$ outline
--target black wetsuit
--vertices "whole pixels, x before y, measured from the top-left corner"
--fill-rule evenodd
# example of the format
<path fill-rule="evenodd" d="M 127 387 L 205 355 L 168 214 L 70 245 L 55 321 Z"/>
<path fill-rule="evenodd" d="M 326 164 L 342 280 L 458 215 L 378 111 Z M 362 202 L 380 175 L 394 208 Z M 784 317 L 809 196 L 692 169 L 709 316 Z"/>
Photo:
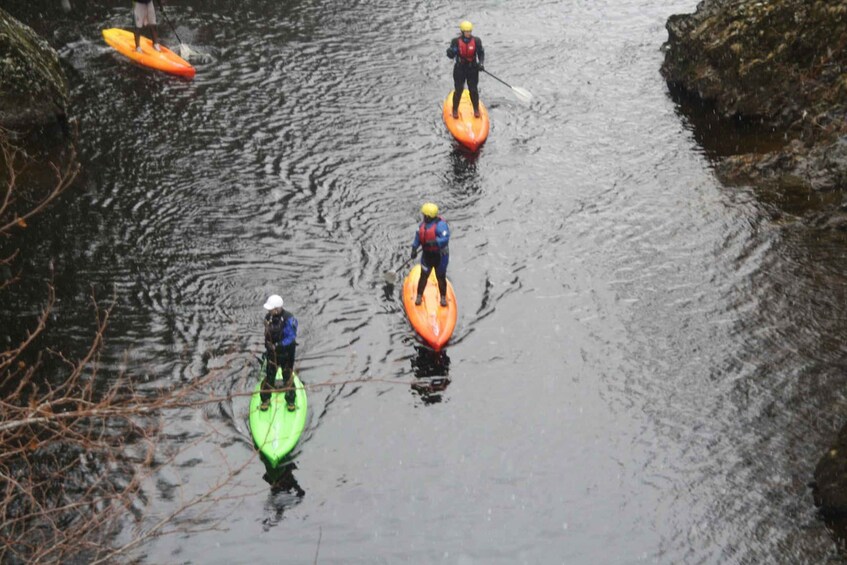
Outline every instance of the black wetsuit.
<path fill-rule="evenodd" d="M 266 373 L 260 396 L 263 403 L 270 399 L 278 367 L 282 368 L 284 388 L 292 387 L 285 395 L 287 403 L 293 404 L 295 400 L 295 394 L 292 376 L 295 358 L 297 321 L 290 312 L 283 310 L 282 315 L 272 315 L 268 313 L 265 318 L 266 366 Z M 284 346 L 282 342 L 288 342 Z"/>
<path fill-rule="evenodd" d="M 447 57 L 456 60 L 453 71 L 454 84 L 453 113 L 457 112 L 466 81 L 475 113 L 479 111 L 479 95 L 478 91 L 479 71 L 479 65 L 483 65 L 485 56 L 482 43 L 479 37 L 472 36 L 471 38 L 458 37 L 453 39 L 447 51 Z M 467 44 L 471 39 L 475 40 L 476 47 L 473 60 L 469 61 L 459 56 L 459 49 L 458 42 L 463 41 Z"/>

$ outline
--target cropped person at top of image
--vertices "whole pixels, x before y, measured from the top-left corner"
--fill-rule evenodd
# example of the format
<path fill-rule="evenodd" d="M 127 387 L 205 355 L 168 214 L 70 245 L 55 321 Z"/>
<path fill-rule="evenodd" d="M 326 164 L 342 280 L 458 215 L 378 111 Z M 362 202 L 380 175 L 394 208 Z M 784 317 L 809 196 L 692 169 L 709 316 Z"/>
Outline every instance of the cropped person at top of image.
<path fill-rule="evenodd" d="M 289 389 L 285 394 L 288 411 L 296 411 L 295 394 L 292 377 L 295 358 L 298 322 L 294 315 L 283 308 L 284 301 L 281 296 L 274 294 L 269 297 L 263 307 L 267 312 L 264 319 L 264 332 L 266 352 L 266 370 L 260 396 L 261 400 L 260 409 L 264 411 L 268 409 L 278 367 L 282 369 L 283 381 L 283 388 Z"/>
<path fill-rule="evenodd" d="M 420 210 L 423 218 L 416 231 L 412 245 L 411 258 L 416 258 L 419 246 L 422 250 L 421 264 L 421 272 L 416 295 L 415 304 L 420 306 L 430 272 L 434 267 L 436 275 L 440 297 L 440 306 L 447 307 L 447 283 L 446 272 L 449 261 L 449 244 L 450 233 L 448 223 L 438 215 L 439 210 L 436 204 L 430 202 L 423 205 Z"/>
<path fill-rule="evenodd" d="M 140 53 L 142 52 L 140 41 L 140 37 L 145 27 L 150 27 L 152 36 L 153 48 L 157 51 L 161 51 L 158 38 L 156 14 L 153 0 L 133 0 L 133 11 L 135 26 L 134 30 L 136 51 Z"/>
<path fill-rule="evenodd" d="M 468 87 L 475 118 L 480 118 L 478 85 L 479 79 L 479 72 L 484 69 L 484 64 L 485 55 L 481 39 L 472 34 L 473 26 L 468 20 L 460 22 L 460 35 L 452 40 L 447 50 L 447 57 L 455 60 L 453 71 L 454 87 L 452 117 L 457 120 L 459 106 L 466 81 Z"/>

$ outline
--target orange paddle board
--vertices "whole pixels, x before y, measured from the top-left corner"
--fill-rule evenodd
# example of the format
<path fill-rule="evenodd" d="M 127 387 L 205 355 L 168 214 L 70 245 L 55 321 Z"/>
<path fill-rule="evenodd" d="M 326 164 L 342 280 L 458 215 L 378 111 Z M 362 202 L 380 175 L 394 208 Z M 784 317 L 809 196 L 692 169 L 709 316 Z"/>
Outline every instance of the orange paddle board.
<path fill-rule="evenodd" d="M 449 93 L 443 104 L 443 119 L 448 129 L 457 141 L 472 151 L 476 151 L 484 142 L 488 136 L 490 125 L 488 112 L 481 100 L 479 104 L 480 118 L 475 118 L 473 114 L 473 108 L 470 98 L 469 90 L 465 89 L 462 94 L 459 106 L 457 119 L 452 118 L 452 108 L 453 90 Z"/>
<path fill-rule="evenodd" d="M 403 289 L 403 299 L 404 307 L 411 324 L 418 334 L 436 351 L 440 351 L 449 340 L 455 327 L 457 319 L 457 304 L 452 285 L 448 279 L 447 283 L 447 307 L 440 306 L 440 296 L 438 290 L 435 269 L 431 270 L 429 279 L 423 295 L 421 305 L 415 305 L 418 283 L 421 273 L 421 267 L 417 263 L 404 280 Z"/>
<path fill-rule="evenodd" d="M 172 74 L 190 78 L 195 76 L 195 68 L 186 61 L 164 46 L 160 45 L 161 51 L 155 50 L 152 45 L 152 41 L 144 36 L 140 38 L 141 53 L 137 52 L 135 46 L 134 33 L 123 29 L 113 28 L 102 31 L 105 42 L 118 51 L 118 52 L 141 65 Z"/>

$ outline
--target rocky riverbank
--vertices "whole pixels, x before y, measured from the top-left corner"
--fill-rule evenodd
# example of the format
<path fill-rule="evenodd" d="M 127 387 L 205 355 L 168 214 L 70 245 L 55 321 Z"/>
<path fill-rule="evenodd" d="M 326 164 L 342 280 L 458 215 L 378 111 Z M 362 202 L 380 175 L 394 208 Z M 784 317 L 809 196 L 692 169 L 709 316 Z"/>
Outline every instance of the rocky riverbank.
<path fill-rule="evenodd" d="M 835 443 L 823 458 L 819 462 L 815 470 L 815 500 L 824 513 L 835 518 L 842 518 L 847 517 L 847 426 L 841 430 Z"/>
<path fill-rule="evenodd" d="M 791 186 L 803 185 L 813 190 L 842 190 L 847 178 L 847 0 L 705 0 L 699 3 L 694 14 L 671 16 L 667 23 L 668 41 L 665 45 L 665 58 L 661 71 L 671 87 L 682 90 L 707 102 L 723 117 L 750 122 L 784 133 L 785 146 L 772 152 L 734 155 L 721 159 L 716 168 L 723 181 L 734 183 L 766 183 Z M 843 228 L 847 223 L 834 218 L 827 226 Z M 847 202 L 843 202 L 840 210 L 829 210 L 834 216 L 847 211 Z"/>
<path fill-rule="evenodd" d="M 69 94 L 68 82 L 56 52 L 30 28 L 0 9 L 0 127 L 24 133 L 40 134 L 52 128 L 67 131 Z"/>
<path fill-rule="evenodd" d="M 740 154 L 722 158 L 715 169 L 723 181 L 794 187 L 802 185 L 812 190 L 844 193 L 847 180 L 847 0 L 703 0 L 693 14 L 672 16 L 667 22 L 668 38 L 661 72 L 672 88 L 681 90 L 700 99 L 725 118 L 759 123 L 764 127 L 783 133 L 784 146 L 768 152 Z M 815 501 L 829 518 L 847 518 L 847 431 L 845 427 L 835 444 L 819 462 L 815 472 Z M 812 225 L 847 230 L 847 199 L 841 196 L 829 200 L 840 204 L 816 213 Z"/>

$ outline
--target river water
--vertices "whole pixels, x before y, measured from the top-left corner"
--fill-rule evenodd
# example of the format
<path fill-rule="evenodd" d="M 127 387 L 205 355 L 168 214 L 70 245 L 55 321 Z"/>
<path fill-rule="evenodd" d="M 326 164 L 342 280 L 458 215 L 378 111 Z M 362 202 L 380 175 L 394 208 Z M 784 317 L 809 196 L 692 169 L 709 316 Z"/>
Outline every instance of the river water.
<path fill-rule="evenodd" d="M 444 562 L 449 563 L 818 562 L 838 555 L 836 542 L 816 513 L 809 488 L 814 466 L 845 420 L 844 375 L 847 266 L 845 235 L 811 228 L 802 220 L 819 202 L 817 195 L 722 186 L 711 167 L 731 136 L 673 99 L 659 73 L 667 16 L 695 10 L 695 0 L 547 0 L 444 2 L 211 1 L 175 0 L 165 7 L 182 40 L 206 55 L 191 82 L 137 68 L 104 46 L 99 29 L 130 24 L 128 7 L 90 1 L 71 15 L 18 6 L 18 12 L 56 45 L 69 69 L 84 172 L 80 183 L 34 232 L 46 240 L 33 248 L 54 260 L 61 299 L 57 325 L 70 343 L 83 342 L 91 327 L 90 288 L 118 299 L 102 361 L 105 371 L 126 371 L 140 382 L 177 383 L 214 373 L 215 393 L 233 399 L 168 416 L 161 445 L 178 459 L 150 483 L 140 504 L 147 526 L 245 463 L 216 504 L 187 511 L 179 526 L 195 532 L 158 538 L 137 552 L 151 563 L 311 562 L 332 563 Z M 247 400 L 261 346 L 261 305 L 269 293 L 280 293 L 300 322 L 299 373 L 310 388 L 310 421 L 288 473 L 271 489 L 249 440 Z M 422 201 L 437 201 L 452 229 L 450 270 L 460 310 L 456 334 L 442 357 L 421 348 L 405 320 L 397 286 L 383 277 L 406 259 Z M 480 95 L 491 111 L 492 134 L 477 156 L 458 149 L 441 121 L 440 103 L 451 88 L 451 65 L 443 53 L 459 21 L 467 16 L 486 45 L 486 70 L 535 94 L 530 106 L 521 105 L 506 87 L 483 76 Z M 165 44 L 177 45 L 172 31 L 162 26 Z"/>

